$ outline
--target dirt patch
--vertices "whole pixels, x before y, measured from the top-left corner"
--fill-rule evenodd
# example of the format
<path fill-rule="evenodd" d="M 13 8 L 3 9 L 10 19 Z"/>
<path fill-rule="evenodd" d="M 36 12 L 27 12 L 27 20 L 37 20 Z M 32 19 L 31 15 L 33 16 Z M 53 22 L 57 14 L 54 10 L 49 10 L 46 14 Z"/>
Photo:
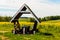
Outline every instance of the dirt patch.
<path fill-rule="evenodd" d="M 0 37 L 2 40 L 9 40 L 9 38 L 2 35 Z"/>
<path fill-rule="evenodd" d="M 0 38 L 3 40 L 9 40 L 9 38 L 4 36 L 4 34 L 5 33 L 10 31 L 0 31 L 0 33 L 3 33 L 1 36 L 0 34 Z"/>

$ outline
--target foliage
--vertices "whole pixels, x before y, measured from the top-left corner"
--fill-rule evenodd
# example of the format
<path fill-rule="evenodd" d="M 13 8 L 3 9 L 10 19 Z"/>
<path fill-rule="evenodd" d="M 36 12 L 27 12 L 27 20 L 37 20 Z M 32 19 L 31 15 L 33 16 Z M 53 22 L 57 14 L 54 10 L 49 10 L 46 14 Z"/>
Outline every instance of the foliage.
<path fill-rule="evenodd" d="M 47 21 L 52 20 L 56 20 L 60 19 L 60 16 L 49 16 L 41 18 L 41 21 Z"/>
<path fill-rule="evenodd" d="M 8 16 L 10 17 L 5 16 L 5 17 L 0 16 L 0 22 L 9 22 L 10 21 L 12 17 Z"/>
<path fill-rule="evenodd" d="M 39 18 L 40 21 L 44 21 L 55 20 L 59 20 L 60 18 L 60 16 L 46 16 L 48 17 Z M 18 20 L 20 21 L 30 22 L 34 22 L 35 19 L 31 17 L 23 17 Z M 0 22 L 8 22 L 13 18 L 9 16 L 10 17 L 6 16 L 4 17 L 0 16 Z"/>
<path fill-rule="evenodd" d="M 34 18 L 30 18 L 30 22 L 34 22 L 35 19 Z"/>

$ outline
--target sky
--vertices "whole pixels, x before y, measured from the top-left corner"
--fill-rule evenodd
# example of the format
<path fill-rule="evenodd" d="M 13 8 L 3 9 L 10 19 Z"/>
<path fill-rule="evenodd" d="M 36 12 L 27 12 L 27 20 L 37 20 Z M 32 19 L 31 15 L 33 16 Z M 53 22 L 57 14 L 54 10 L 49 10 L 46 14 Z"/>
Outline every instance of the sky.
<path fill-rule="evenodd" d="M 24 3 L 27 4 L 30 8 L 36 14 L 37 17 L 45 17 L 45 16 L 56 16 L 56 15 L 60 15 L 60 0 L 0 0 L 0 16 L 14 16 L 14 15 Z M 29 16 L 29 15 L 23 15 L 23 16 Z M 32 16 L 30 15 L 30 16 Z"/>

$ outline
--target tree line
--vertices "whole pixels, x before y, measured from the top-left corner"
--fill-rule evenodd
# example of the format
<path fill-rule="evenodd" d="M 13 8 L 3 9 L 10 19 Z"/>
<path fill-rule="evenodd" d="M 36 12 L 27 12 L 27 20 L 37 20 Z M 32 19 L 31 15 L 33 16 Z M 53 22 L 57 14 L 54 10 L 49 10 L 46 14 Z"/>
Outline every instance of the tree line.
<path fill-rule="evenodd" d="M 12 17 L 8 16 L 10 17 L 7 16 L 3 17 L 4 16 L 0 16 L 0 22 L 9 22 L 10 21 Z"/>
<path fill-rule="evenodd" d="M 44 21 L 55 20 L 59 20 L 60 18 L 60 16 L 46 16 L 48 17 L 39 18 L 40 21 Z M 8 22 L 13 18 L 9 16 L 8 18 L 8 16 L 2 17 L 4 16 L 0 16 L 0 22 Z M 32 22 L 35 20 L 35 19 L 31 17 L 29 18 L 31 23 Z M 27 18 L 29 17 L 25 17 L 23 18 Z"/>
<path fill-rule="evenodd" d="M 39 20 L 44 21 L 55 20 L 59 20 L 60 18 L 60 16 L 46 16 L 48 17 L 39 18 Z"/>

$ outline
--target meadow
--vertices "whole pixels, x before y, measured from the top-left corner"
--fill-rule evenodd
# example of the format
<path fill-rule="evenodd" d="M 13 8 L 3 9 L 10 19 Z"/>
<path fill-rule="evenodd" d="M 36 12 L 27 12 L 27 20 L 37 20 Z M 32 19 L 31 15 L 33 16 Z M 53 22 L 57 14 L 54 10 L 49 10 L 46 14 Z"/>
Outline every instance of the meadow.
<path fill-rule="evenodd" d="M 53 20 L 49 21 L 45 21 L 38 24 L 37 27 L 39 31 L 38 33 L 34 34 L 25 34 L 27 35 L 19 34 L 12 34 L 11 30 L 15 28 L 14 27 L 13 23 L 7 22 L 0 22 L 0 40 L 60 40 L 60 20 Z M 25 25 L 29 26 L 30 25 L 32 29 L 34 23 L 32 22 L 20 22 L 20 26 L 24 26 Z M 47 35 L 44 33 L 48 33 L 53 35 Z"/>

